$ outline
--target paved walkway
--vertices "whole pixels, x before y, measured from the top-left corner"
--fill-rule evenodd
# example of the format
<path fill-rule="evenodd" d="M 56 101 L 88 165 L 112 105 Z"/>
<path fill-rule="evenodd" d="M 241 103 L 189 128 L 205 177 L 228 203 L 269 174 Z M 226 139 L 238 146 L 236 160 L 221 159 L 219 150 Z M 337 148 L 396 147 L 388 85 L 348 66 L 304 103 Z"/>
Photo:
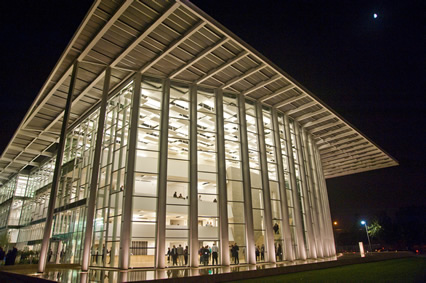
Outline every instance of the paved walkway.
<path fill-rule="evenodd" d="M 211 266 L 195 268 L 171 268 L 160 270 L 150 270 L 146 269 L 130 270 L 125 272 L 114 269 L 92 269 L 87 273 L 82 273 L 79 265 L 62 265 L 49 264 L 44 275 L 37 274 L 37 265 L 26 265 L 4 266 L 0 268 L 0 282 L 11 282 L 15 283 L 24 282 L 50 282 L 54 281 L 59 282 L 105 282 L 103 283 L 150 281 L 163 282 L 222 282 L 252 278 L 269 276 L 327 268 L 362 263 L 381 261 L 391 259 L 415 256 L 412 252 L 385 252 L 383 253 L 373 253 L 362 259 L 358 254 L 346 254 L 336 257 L 323 259 L 288 262 L 282 262 L 275 264 L 266 263 L 253 265 L 242 265 L 226 267 L 222 266 L 215 267 Z"/>

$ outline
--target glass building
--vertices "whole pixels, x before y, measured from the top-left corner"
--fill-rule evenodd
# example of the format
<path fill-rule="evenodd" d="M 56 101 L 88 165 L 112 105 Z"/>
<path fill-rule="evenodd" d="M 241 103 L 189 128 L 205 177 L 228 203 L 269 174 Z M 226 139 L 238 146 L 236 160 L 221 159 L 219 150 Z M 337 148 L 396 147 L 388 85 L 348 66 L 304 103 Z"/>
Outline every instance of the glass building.
<path fill-rule="evenodd" d="M 47 262 L 80 264 L 85 271 L 90 267 L 133 268 L 160 268 L 212 264 L 216 252 L 218 265 L 288 261 L 336 256 L 325 179 L 396 165 L 395 160 L 274 64 L 188 1 L 114 1 L 102 0 L 94 3 L 35 100 L 0 159 L 0 233 L 8 233 L 18 248 L 36 251 L 40 254 L 39 271 L 43 271 Z M 211 255 L 205 258 L 200 255 L 207 249 Z"/>

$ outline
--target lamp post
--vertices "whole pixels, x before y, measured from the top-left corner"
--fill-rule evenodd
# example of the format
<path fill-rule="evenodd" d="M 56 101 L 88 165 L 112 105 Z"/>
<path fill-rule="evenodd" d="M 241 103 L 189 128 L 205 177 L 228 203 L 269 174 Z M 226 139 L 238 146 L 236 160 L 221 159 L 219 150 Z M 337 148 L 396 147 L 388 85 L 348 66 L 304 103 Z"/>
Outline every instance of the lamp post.
<path fill-rule="evenodd" d="M 369 244 L 370 250 L 370 252 L 372 252 L 372 248 L 369 236 L 367 227 L 366 223 L 367 222 L 363 220 L 362 219 L 361 224 L 365 226 L 365 228 Z"/>

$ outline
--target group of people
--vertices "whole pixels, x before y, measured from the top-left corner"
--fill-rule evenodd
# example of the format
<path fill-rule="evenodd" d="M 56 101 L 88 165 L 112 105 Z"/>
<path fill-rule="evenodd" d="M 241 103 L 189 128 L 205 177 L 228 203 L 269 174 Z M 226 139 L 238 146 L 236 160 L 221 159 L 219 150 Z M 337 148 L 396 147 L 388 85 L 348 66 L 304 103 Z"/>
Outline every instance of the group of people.
<path fill-rule="evenodd" d="M 9 250 L 6 255 L 5 249 L 4 251 L 2 247 L 0 247 L 0 265 L 14 265 L 17 255 L 18 251 L 16 247 L 13 247 L 13 249 Z"/>
<path fill-rule="evenodd" d="M 182 196 L 181 192 L 178 197 L 176 190 L 173 195 L 173 198 L 186 199 L 188 199 L 188 196 L 186 196 L 186 198 Z"/>
<path fill-rule="evenodd" d="M 259 246 L 256 246 L 255 252 L 256 256 L 256 261 L 259 261 L 259 256 L 261 261 L 264 261 L 265 249 L 264 245 L 262 245 L 260 249 Z"/>
<path fill-rule="evenodd" d="M 168 263 L 170 263 L 170 259 L 172 259 L 173 266 L 186 266 L 188 263 L 188 246 L 185 247 L 185 250 L 179 243 L 179 246 L 177 248 L 174 244 L 172 248 L 169 247 L 167 253 Z"/>
<path fill-rule="evenodd" d="M 212 258 L 212 265 L 218 265 L 218 248 L 215 243 L 211 248 L 207 245 L 205 247 L 201 246 L 199 250 L 200 262 L 200 264 L 207 265 L 209 265 L 210 259 L 211 256 Z"/>

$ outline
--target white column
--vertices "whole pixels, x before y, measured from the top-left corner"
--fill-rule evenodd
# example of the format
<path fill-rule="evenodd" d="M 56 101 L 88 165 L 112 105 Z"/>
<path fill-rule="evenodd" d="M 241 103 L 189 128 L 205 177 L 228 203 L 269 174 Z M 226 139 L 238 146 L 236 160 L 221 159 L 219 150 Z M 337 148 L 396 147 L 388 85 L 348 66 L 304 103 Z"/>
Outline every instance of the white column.
<path fill-rule="evenodd" d="M 274 107 L 272 110 L 272 119 L 274 132 L 274 136 L 276 148 L 276 152 L 277 166 L 280 194 L 280 202 L 282 214 L 281 233 L 283 233 L 284 245 L 283 250 L 286 260 L 294 261 L 295 257 L 292 242 L 291 236 L 291 232 L 289 222 L 288 202 L 285 183 L 284 170 L 282 155 L 282 150 L 281 146 L 280 133 L 277 112 Z"/>
<path fill-rule="evenodd" d="M 243 94 L 238 94 L 238 102 L 240 125 L 241 147 L 242 166 L 243 184 L 244 206 L 245 217 L 246 227 L 246 250 L 247 262 L 250 264 L 255 264 L 256 262 L 255 250 L 253 217 L 252 204 L 251 186 L 250 173 L 249 163 L 248 144 L 247 127 L 246 118 L 245 99 Z"/>
<path fill-rule="evenodd" d="M 306 249 L 304 240 L 302 218 L 302 212 L 300 204 L 300 200 L 297 185 L 295 172 L 294 161 L 292 146 L 291 135 L 290 130 L 289 119 L 287 115 L 284 115 L 284 120 L 285 134 L 287 138 L 287 149 L 289 161 L 290 181 L 292 192 L 293 201 L 294 207 L 294 221 L 296 226 L 296 230 L 297 246 L 298 254 L 296 254 L 296 259 L 306 259 L 307 257 L 306 253 Z"/>
<path fill-rule="evenodd" d="M 82 260 L 82 271 L 87 271 L 89 266 L 90 258 L 90 252 L 92 243 L 93 231 L 93 222 L 96 208 L 95 204 L 97 196 L 98 180 L 103 137 L 107 103 L 107 99 L 109 91 L 111 71 L 111 67 L 107 67 L 104 80 L 104 84 L 99 116 L 96 140 L 96 143 L 93 161 L 90 187 L 90 191 L 87 210 L 86 228 Z M 102 249 L 102 253 L 105 253 L 106 249 Z M 106 259 L 106 253 L 102 256 Z"/>
<path fill-rule="evenodd" d="M 190 142 L 189 140 L 190 145 L 189 152 L 190 150 L 190 190 L 189 195 L 190 207 L 189 215 L 190 251 L 190 265 L 193 267 L 199 267 L 198 244 L 199 246 L 198 237 L 198 171 L 197 148 L 197 85 L 191 85 L 190 89 Z"/>
<path fill-rule="evenodd" d="M 328 198 L 327 189 L 325 180 L 323 172 L 322 165 L 320 160 L 320 156 L 318 151 L 316 151 L 316 156 L 317 154 L 318 162 L 317 160 L 319 170 L 318 171 L 322 186 L 320 187 L 321 189 L 321 194 L 323 201 L 324 220 L 325 226 L 325 230 L 327 234 L 327 247 L 329 251 L 329 256 L 333 256 L 336 255 L 335 244 L 332 225 L 330 209 Z"/>
<path fill-rule="evenodd" d="M 134 78 L 134 82 L 130 123 L 129 136 L 127 148 L 127 165 L 124 190 L 123 194 L 123 202 L 121 224 L 119 261 L 119 268 L 125 270 L 129 269 L 130 263 L 131 229 L 132 228 L 133 208 L 134 177 L 136 161 L 136 150 L 138 135 L 139 112 L 141 95 L 141 80 L 142 76 L 138 71 Z"/>
<path fill-rule="evenodd" d="M 69 117 L 72 103 L 72 99 L 74 94 L 74 90 L 77 77 L 77 72 L 79 67 L 79 63 L 80 62 L 76 61 L 73 67 L 68 94 L 64 111 L 64 115 L 61 129 L 61 133 L 58 146 L 54 172 L 51 188 L 49 202 L 47 210 L 47 213 L 42 242 L 40 253 L 40 258 L 38 268 L 38 273 L 43 273 L 45 270 L 47 255 L 52 229 L 53 218 L 57 192 L 59 185 L 61 170 L 67 130 L 69 121 Z"/>
<path fill-rule="evenodd" d="M 168 134 L 169 112 L 170 88 L 170 80 L 166 79 L 163 83 L 163 94 L 161 115 L 160 136 L 159 166 L 158 183 L 157 217 L 156 250 L 156 268 L 165 268 L 165 246 L 166 224 L 166 209 L 167 187 L 167 169 L 168 147 Z"/>
<path fill-rule="evenodd" d="M 294 123 L 295 136 L 296 136 L 297 151 L 299 162 L 301 178 L 302 179 L 301 186 L 301 193 L 303 196 L 303 204 L 305 208 L 305 227 L 307 234 L 307 239 L 306 243 L 309 249 L 308 252 L 308 258 L 317 258 L 316 254 L 315 237 L 313 232 L 313 228 L 311 212 L 311 206 L 309 201 L 308 188 L 308 182 L 306 177 L 305 166 L 306 159 L 304 157 L 304 152 L 303 145 L 301 139 L 302 134 L 298 123 Z"/>
<path fill-rule="evenodd" d="M 258 101 L 255 105 L 256 109 L 257 123 L 258 134 L 259 140 L 259 147 L 260 161 L 262 184 L 263 189 L 264 213 L 265 216 L 264 221 L 266 233 L 266 240 L 265 242 L 268 261 L 275 263 L 276 261 L 274 242 L 274 234 L 272 222 L 272 218 L 271 199 L 270 192 L 268 171 L 266 151 L 265 136 L 264 132 L 263 115 L 262 106 Z"/>
<path fill-rule="evenodd" d="M 223 91 L 219 89 L 215 91 L 216 103 L 216 115 L 217 136 L 216 140 L 217 144 L 218 172 L 218 182 L 217 184 L 218 188 L 219 200 L 220 242 L 220 248 L 221 252 L 220 256 L 221 260 L 221 265 L 230 266 L 229 243 L 228 218 L 227 194 L 226 173 L 225 150 L 224 118 L 223 113 Z"/>
<path fill-rule="evenodd" d="M 312 176 L 311 175 L 313 185 L 312 188 L 312 193 L 314 205 L 314 209 L 315 209 L 314 213 L 317 225 L 316 224 L 317 252 L 318 257 L 324 257 L 324 230 L 323 232 L 324 227 L 323 220 L 321 216 L 321 209 L 318 192 L 319 192 L 319 181 L 317 175 L 317 170 L 314 157 L 312 136 L 309 134 L 307 134 L 307 143 L 306 148 L 307 146 L 308 152 L 309 164 Z"/>

